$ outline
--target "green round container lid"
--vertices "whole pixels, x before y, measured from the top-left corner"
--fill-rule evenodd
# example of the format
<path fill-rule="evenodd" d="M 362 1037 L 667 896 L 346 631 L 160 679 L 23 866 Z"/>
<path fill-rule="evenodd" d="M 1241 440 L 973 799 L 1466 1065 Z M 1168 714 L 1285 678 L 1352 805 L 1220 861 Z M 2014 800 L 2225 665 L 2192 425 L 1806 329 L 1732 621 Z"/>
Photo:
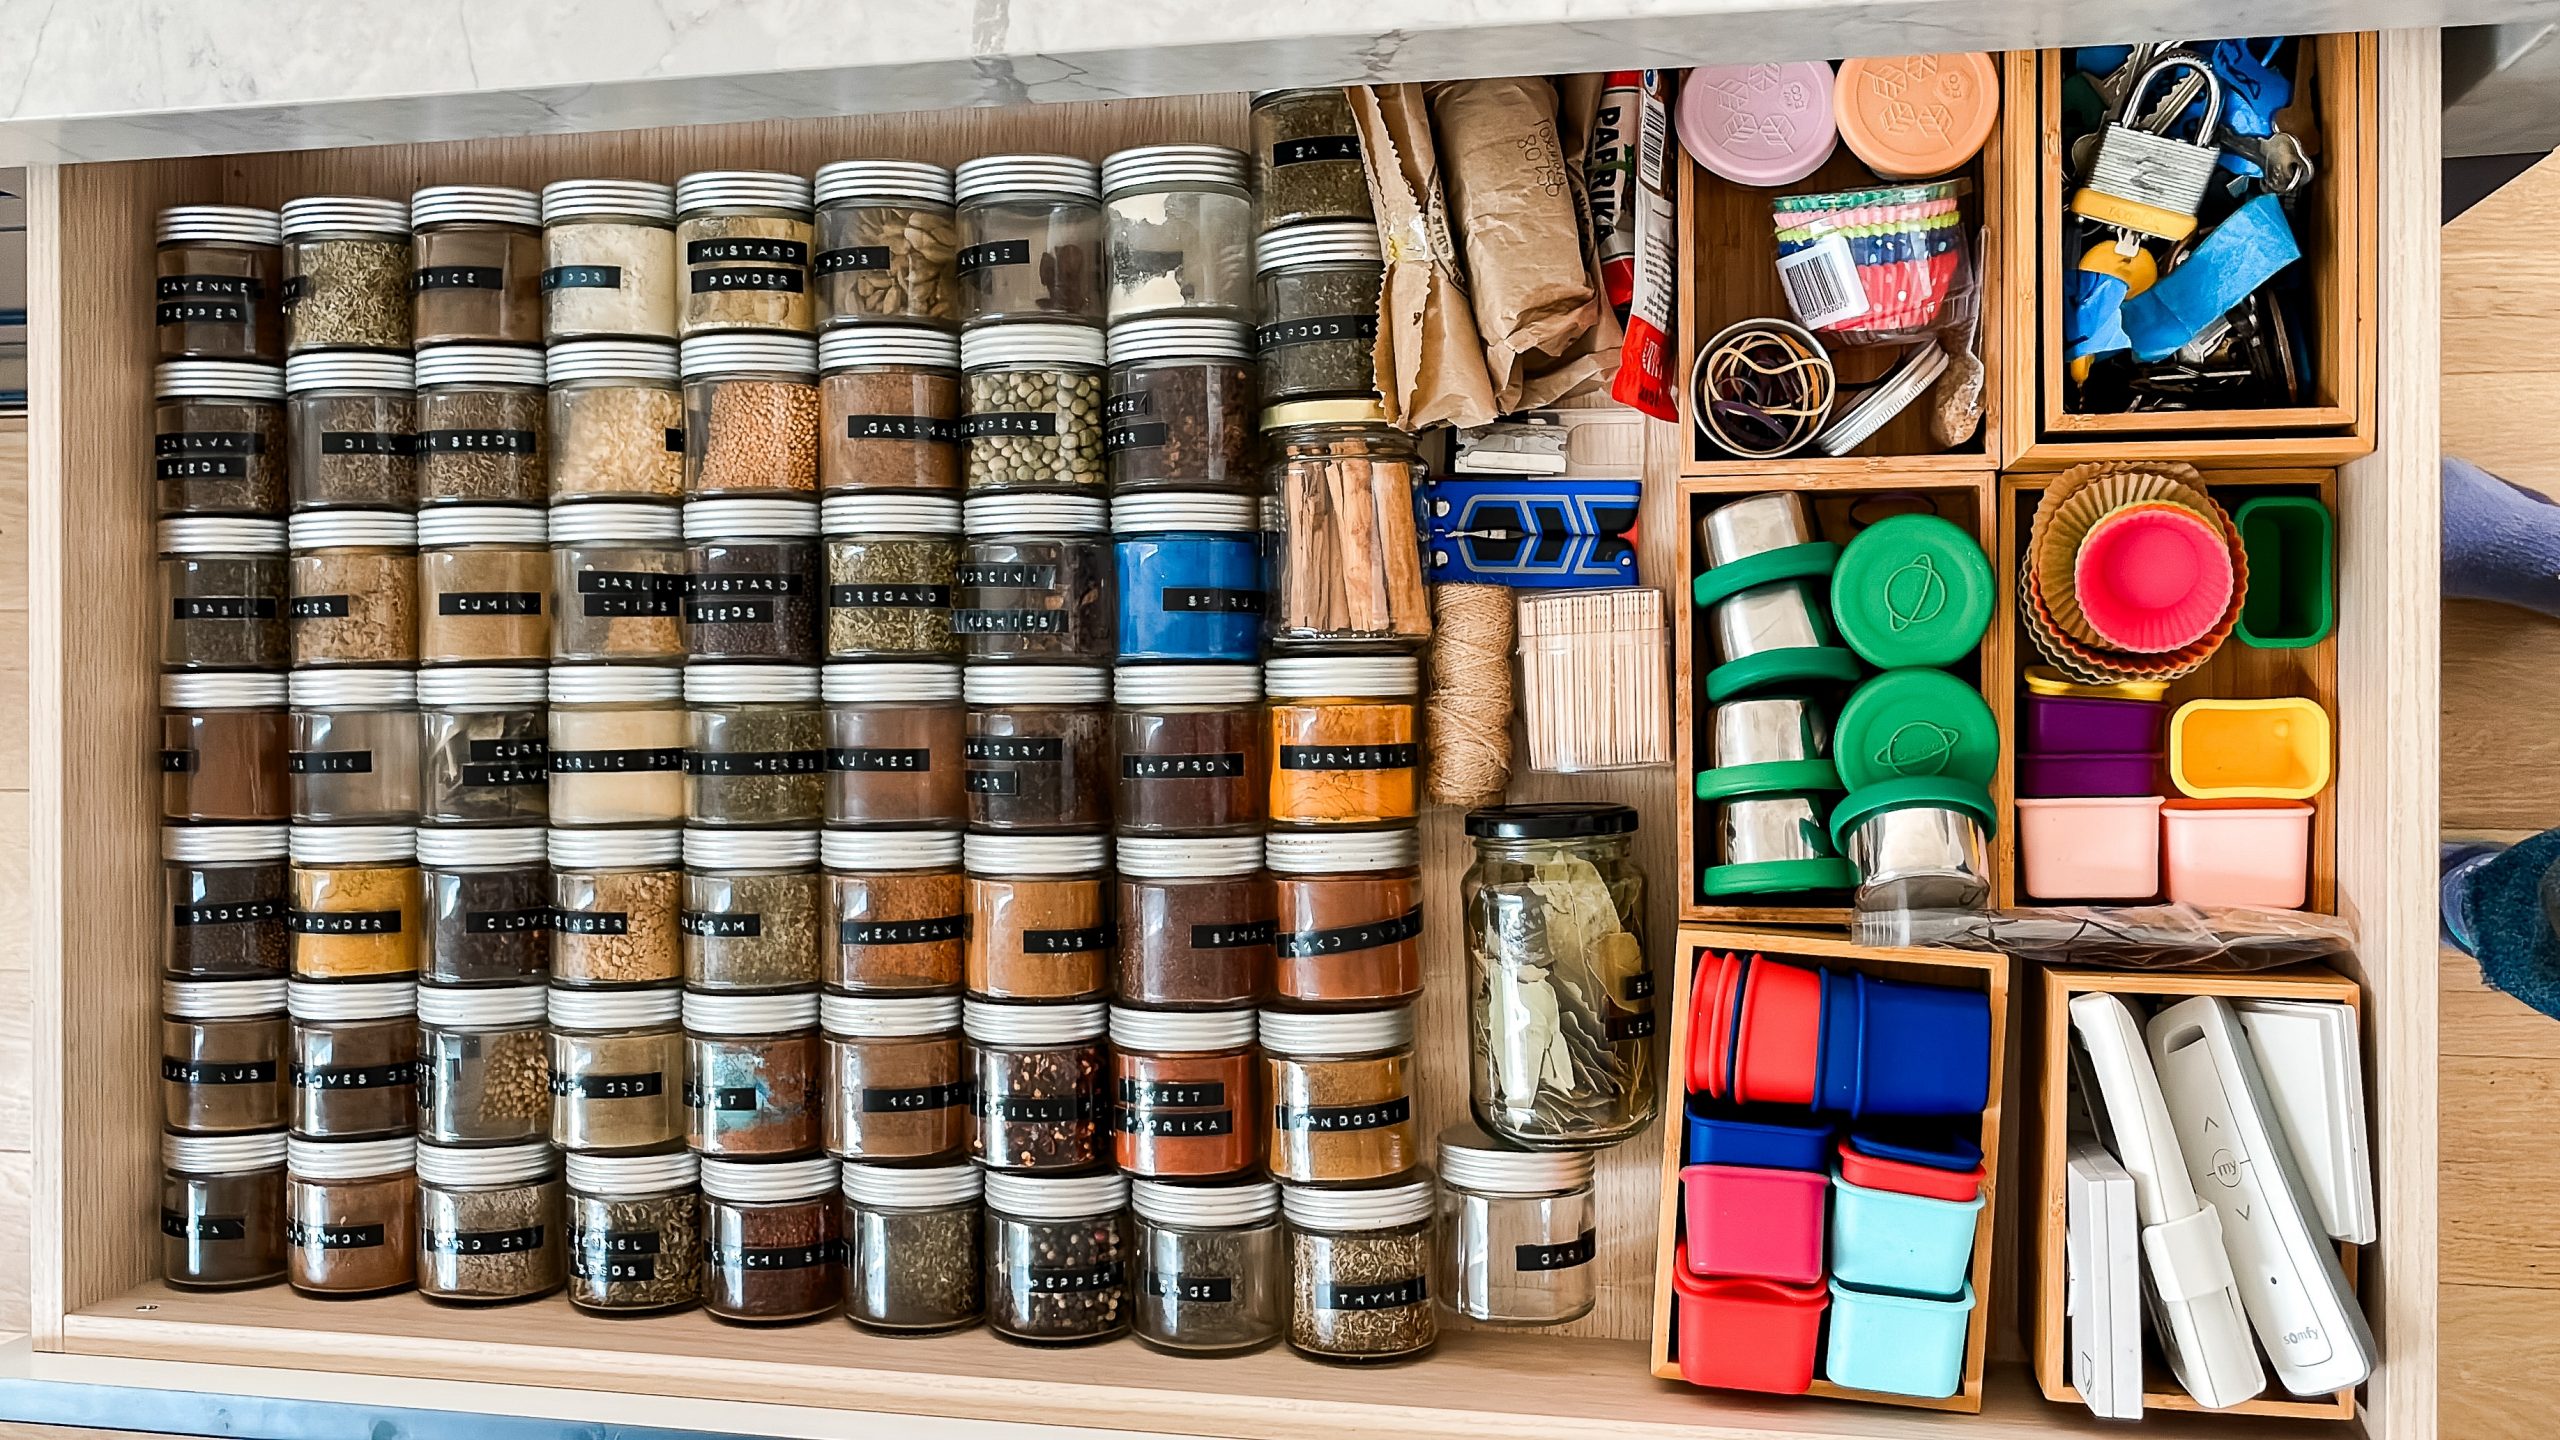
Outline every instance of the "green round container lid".
<path fill-rule="evenodd" d="M 1940 775 L 1885 781 L 1852 791 L 1835 808 L 1828 826 L 1836 846 L 1846 850 L 1848 834 L 1869 817 L 1892 810 L 1929 807 L 1963 810 L 1975 816 L 1987 835 L 1996 827 L 1996 813 L 1987 787 L 1968 781 Z"/>
<path fill-rule="evenodd" d="M 1859 687 L 1842 707 L 1834 727 L 1833 754 L 1843 781 L 1852 792 L 1883 782 L 1919 777 L 1943 776 L 1987 786 L 1996 772 L 2000 749 L 1998 728 L 1988 704 L 1970 685 L 1944 670 L 1905 667 L 1880 674 Z"/>
<path fill-rule="evenodd" d="M 1712 704 L 1774 686 L 1810 683 L 1854 683 L 1864 670 L 1852 652 L 1835 646 L 1789 648 L 1766 651 L 1717 666 L 1707 674 L 1707 696 Z"/>
<path fill-rule="evenodd" d="M 1995 591 L 1994 573 L 1980 544 L 1956 524 L 1935 515 L 1903 514 L 1877 521 L 1851 540 L 1831 573 L 1831 604 L 1835 626 L 1848 646 L 1876 667 L 1941 666 L 1958 662 L 1979 644 L 1990 619 Z"/>
<path fill-rule="evenodd" d="M 1758 553 L 1706 571 L 1693 581 L 1693 604 L 1702 609 L 1745 589 L 1792 579 L 1815 579 L 1832 573 L 1842 554 L 1842 547 L 1834 542 L 1815 541 Z"/>
<path fill-rule="evenodd" d="M 1857 870 L 1848 860 L 1838 857 L 1807 858 L 1709 866 L 1701 875 L 1701 889 L 1708 897 L 1726 897 L 1789 892 L 1850 890 L 1858 883 Z"/>
<path fill-rule="evenodd" d="M 1699 773 L 1695 779 L 1696 799 L 1709 801 L 1776 792 L 1838 792 L 1844 789 L 1835 765 L 1829 758 L 1765 762 L 1717 767 Z"/>

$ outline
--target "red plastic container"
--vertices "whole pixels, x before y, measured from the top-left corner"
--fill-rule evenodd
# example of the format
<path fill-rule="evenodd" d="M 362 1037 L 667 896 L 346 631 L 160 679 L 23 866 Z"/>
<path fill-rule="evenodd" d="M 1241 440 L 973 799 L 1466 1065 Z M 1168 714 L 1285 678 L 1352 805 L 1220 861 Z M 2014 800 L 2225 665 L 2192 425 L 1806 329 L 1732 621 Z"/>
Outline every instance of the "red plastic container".
<path fill-rule="evenodd" d="M 1985 1174 L 1980 1166 L 1968 1171 L 1958 1171 L 1867 1155 L 1844 1138 L 1837 1146 L 1842 1177 L 1853 1184 L 1870 1189 L 1963 1203 L 1972 1201 L 1979 1195 Z"/>
<path fill-rule="evenodd" d="M 1676 1253 L 1674 1270 L 1676 1342 L 1683 1379 L 1701 1387 L 1800 1395 L 1811 1388 L 1823 1318 L 1830 1299 L 1826 1285 L 1799 1286 L 1754 1279 L 1710 1279 L 1694 1274 L 1683 1253 Z"/>
<path fill-rule="evenodd" d="M 1685 1219 L 1685 1255 L 1698 1274 L 1764 1279 L 1801 1284 L 1817 1283 L 1823 1278 L 1828 1177 L 1821 1172 L 1723 1165 L 1689 1165 L 1680 1170 Z"/>
<path fill-rule="evenodd" d="M 1817 970 L 1755 956 L 1745 980 L 1739 1015 L 1742 1029 L 1732 1086 L 1736 1102 L 1812 1105 L 1817 1087 L 1823 982 Z"/>
<path fill-rule="evenodd" d="M 1735 1000 L 1748 966 L 1742 957 L 1736 955 L 1709 955 L 1696 973 L 1691 1000 L 1690 1050 L 1687 1058 L 1689 1090 L 1716 1099 L 1728 1098 L 1733 1035 L 1732 1030 L 1738 1010 Z"/>

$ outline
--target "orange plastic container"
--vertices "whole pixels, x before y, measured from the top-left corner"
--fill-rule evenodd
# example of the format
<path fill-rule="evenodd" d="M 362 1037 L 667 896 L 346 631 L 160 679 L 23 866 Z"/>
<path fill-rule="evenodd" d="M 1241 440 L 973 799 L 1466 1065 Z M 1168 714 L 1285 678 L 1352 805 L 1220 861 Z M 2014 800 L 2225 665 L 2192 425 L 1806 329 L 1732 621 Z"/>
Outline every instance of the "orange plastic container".
<path fill-rule="evenodd" d="M 2174 785 L 2186 796 L 2202 799 L 2307 800 L 2327 786 L 2331 773 L 2331 723 L 2327 711 L 2315 701 L 2295 697 L 2258 700 L 2195 700 L 2178 708 L 2171 717 L 2168 732 L 2170 774 Z"/>

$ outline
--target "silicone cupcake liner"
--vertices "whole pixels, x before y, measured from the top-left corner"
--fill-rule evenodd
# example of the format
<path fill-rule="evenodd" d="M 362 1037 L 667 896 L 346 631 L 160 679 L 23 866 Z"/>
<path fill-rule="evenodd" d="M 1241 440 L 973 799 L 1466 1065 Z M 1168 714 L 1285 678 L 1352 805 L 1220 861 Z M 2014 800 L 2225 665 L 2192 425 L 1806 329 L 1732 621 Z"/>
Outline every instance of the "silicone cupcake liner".
<path fill-rule="evenodd" d="M 2108 642 L 2087 624 L 2078 607 L 2074 591 L 2076 556 L 2088 533 L 2108 515 L 2135 504 L 2170 504 L 2219 522 L 2220 508 L 2207 496 L 2171 481 L 2160 487 L 2164 493 L 2111 506 L 2084 503 L 2092 492 L 2086 488 L 2058 504 L 2048 495 L 2031 523 L 2027 552 L 2036 565 L 2039 583 L 2062 630 L 2085 644 L 2103 648 Z"/>
<path fill-rule="evenodd" d="M 1772 200 L 1772 210 L 1782 215 L 1792 212 L 1814 211 L 1874 205 L 1883 206 L 1915 205 L 1939 202 L 1952 202 L 1970 189 L 1970 182 L 1961 178 L 1920 183 L 1889 185 L 1857 190 L 1796 194 L 1777 197 Z"/>
<path fill-rule="evenodd" d="M 2234 587 L 2234 559 L 2229 537 L 2206 518 L 2181 505 L 2150 502 L 2118 508 L 2092 528 L 2075 557 L 2070 599 L 2090 629 L 2113 648 L 2142 653 L 2165 653 L 2185 647 L 2208 634 L 2230 604 Z"/>
<path fill-rule="evenodd" d="M 2034 567 L 2022 561 L 2019 585 L 2022 613 L 2032 645 L 2057 669 L 2078 683 L 2101 686 L 2132 681 L 2168 681 L 2180 678 L 2202 667 L 2219 643 L 2212 637 L 2171 656 L 2140 656 L 2090 649 L 2062 634 L 2053 621 L 2034 578 Z"/>

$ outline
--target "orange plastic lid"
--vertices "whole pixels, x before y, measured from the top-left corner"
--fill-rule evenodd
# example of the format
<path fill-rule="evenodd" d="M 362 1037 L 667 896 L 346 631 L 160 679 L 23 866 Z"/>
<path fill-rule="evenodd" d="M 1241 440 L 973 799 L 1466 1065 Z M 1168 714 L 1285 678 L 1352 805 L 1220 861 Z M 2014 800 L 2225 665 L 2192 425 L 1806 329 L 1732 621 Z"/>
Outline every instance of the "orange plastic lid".
<path fill-rule="evenodd" d="M 1833 99 L 1840 138 L 1860 160 L 1885 179 L 1910 180 L 1940 177 L 1960 168 L 1983 149 L 1999 110 L 1999 87 L 1993 61 L 1984 52 L 1847 59 L 1839 68 Z"/>

